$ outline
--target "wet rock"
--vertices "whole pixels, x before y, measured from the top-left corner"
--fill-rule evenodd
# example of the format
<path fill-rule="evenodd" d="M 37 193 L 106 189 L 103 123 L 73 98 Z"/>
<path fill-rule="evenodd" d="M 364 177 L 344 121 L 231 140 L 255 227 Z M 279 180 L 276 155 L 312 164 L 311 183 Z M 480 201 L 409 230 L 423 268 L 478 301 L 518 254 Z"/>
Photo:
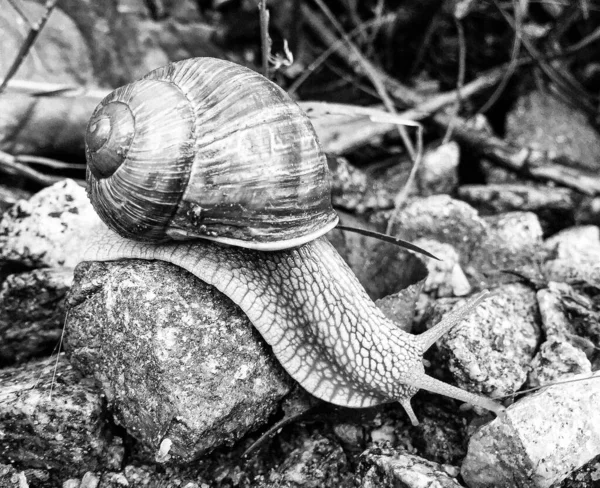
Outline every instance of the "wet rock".
<path fill-rule="evenodd" d="M 84 263 L 77 268 L 72 295 L 73 306 L 68 315 L 66 343 L 73 364 L 85 374 L 98 378 L 117 422 L 145 446 L 148 458 L 153 460 L 161 447 L 161 461 L 188 461 L 220 445 L 233 443 L 248 431 L 263 424 L 289 389 L 290 382 L 279 365 L 269 354 L 263 341 L 243 313 L 225 296 L 187 272 L 167 263 L 130 260 L 118 263 Z"/>
<path fill-rule="evenodd" d="M 112 437 L 110 424 L 106 424 L 102 398 L 92 381 L 84 380 L 62 357 L 58 363 L 54 361 L 32 362 L 17 368 L 5 368 L 0 370 L 0 431 L 2 435 L 2 446 L 0 452 L 0 462 L 10 463 L 21 469 L 50 470 L 53 479 L 66 479 L 70 476 L 83 474 L 87 470 L 102 466 Z"/>
<path fill-rule="evenodd" d="M 435 362 L 450 370 L 459 386 L 466 390 L 483 393 L 490 396 L 500 396 L 515 392 L 525 382 L 529 364 L 535 352 L 540 336 L 539 315 L 534 291 L 522 284 L 507 284 L 499 287 L 489 297 L 464 319 L 462 323 L 437 342 L 440 354 L 435 355 Z M 454 300 L 441 299 L 436 302 L 435 310 L 427 326 L 435 324 L 448 311 L 463 304 Z"/>
<path fill-rule="evenodd" d="M 600 401 L 600 373 L 584 381 L 548 387 L 515 403 L 502 415 L 480 429 L 470 440 L 468 453 L 462 465 L 461 473 L 469 488 L 508 486 L 521 486 L 541 488 L 549 487 L 561 481 L 572 472 L 600 454 L 600 411 L 597 406 Z"/>
<path fill-rule="evenodd" d="M 362 474 L 359 484 L 361 488 L 389 488 L 401 486 L 408 488 L 458 488 L 462 485 L 455 479 L 458 474 L 458 468 L 448 465 L 441 465 L 402 451 L 389 448 L 374 447 L 362 454 L 359 470 Z"/>
<path fill-rule="evenodd" d="M 56 347 L 62 334 L 65 314 L 64 298 L 72 282 L 73 268 L 46 268 L 8 276 L 0 288 L 0 365 L 8 365 L 16 362 L 19 363 L 44 354 L 49 355 L 54 347 Z"/>
<path fill-rule="evenodd" d="M 82 243 L 89 232 L 91 225 L 98 220 L 84 190 L 71 180 L 63 180 L 37 193 L 29 200 L 21 200 L 3 214 L 0 223 L 0 260 L 14 262 L 31 267 L 74 267 L 80 260 Z"/>
<path fill-rule="evenodd" d="M 492 215 L 516 211 L 534 212 L 538 217 L 545 234 L 553 233 L 575 222 L 575 211 L 577 198 L 573 190 L 542 185 L 526 184 L 489 184 L 487 185 L 464 185 L 459 188 L 458 194 L 461 199 L 467 202 L 479 211 L 481 215 Z"/>
<path fill-rule="evenodd" d="M 263 486 L 267 487 L 286 486 L 291 488 L 296 487 L 316 488 L 328 486 L 353 486 L 353 476 L 349 471 L 349 465 L 344 452 L 339 445 L 322 436 L 316 434 L 305 439 L 302 445 L 292 451 L 278 469 L 269 473 L 269 482 Z"/>

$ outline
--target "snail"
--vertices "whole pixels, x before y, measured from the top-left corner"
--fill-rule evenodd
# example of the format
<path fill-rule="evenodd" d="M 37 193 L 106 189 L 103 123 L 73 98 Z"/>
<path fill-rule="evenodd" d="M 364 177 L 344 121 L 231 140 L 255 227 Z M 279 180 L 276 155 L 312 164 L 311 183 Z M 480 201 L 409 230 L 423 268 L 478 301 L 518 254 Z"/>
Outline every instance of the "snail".
<path fill-rule="evenodd" d="M 339 222 L 332 205 L 326 160 L 309 119 L 282 89 L 254 71 L 224 60 L 197 58 L 173 63 L 153 71 L 140 80 L 115 90 L 102 101 L 91 117 L 86 134 L 87 191 L 94 208 L 107 227 L 100 228 L 85 253 L 84 260 L 157 259 L 175 263 L 226 294 L 245 312 L 289 374 L 313 395 L 328 402 L 349 407 L 365 407 L 398 400 L 414 424 L 418 423 L 409 401 L 419 388 L 429 390 L 499 413 L 504 408 L 493 400 L 460 389 L 425 375 L 422 354 L 484 298 L 482 294 L 420 336 L 404 332 L 375 306 L 358 280 L 324 235 Z"/>

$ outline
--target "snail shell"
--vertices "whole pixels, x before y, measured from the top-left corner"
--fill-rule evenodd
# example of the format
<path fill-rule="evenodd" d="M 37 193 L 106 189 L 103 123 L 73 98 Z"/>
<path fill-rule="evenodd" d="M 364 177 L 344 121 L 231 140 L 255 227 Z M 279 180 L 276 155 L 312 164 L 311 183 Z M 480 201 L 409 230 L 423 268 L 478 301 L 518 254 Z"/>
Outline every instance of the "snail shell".
<path fill-rule="evenodd" d="M 323 235 L 337 224 L 338 218 L 331 206 L 330 185 L 326 160 L 309 119 L 282 89 L 259 74 L 231 62 L 210 58 L 195 58 L 171 64 L 153 71 L 140 80 L 117 89 L 105 98 L 92 115 L 86 135 L 87 177 L 90 199 L 103 221 L 122 236 L 145 241 L 202 238 L 253 249 L 274 250 L 298 246 Z"/>

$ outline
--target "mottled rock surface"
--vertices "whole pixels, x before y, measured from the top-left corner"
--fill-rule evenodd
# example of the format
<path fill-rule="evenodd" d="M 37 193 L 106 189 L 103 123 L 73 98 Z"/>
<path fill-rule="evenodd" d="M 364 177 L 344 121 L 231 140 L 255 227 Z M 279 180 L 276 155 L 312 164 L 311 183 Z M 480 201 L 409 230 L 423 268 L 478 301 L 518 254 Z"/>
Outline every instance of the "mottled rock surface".
<path fill-rule="evenodd" d="M 361 478 L 359 486 L 363 488 L 393 488 L 397 487 L 416 488 L 457 488 L 461 486 L 456 479 L 458 468 L 448 465 L 438 464 L 399 450 L 375 447 L 368 450 L 361 456 L 360 470 L 364 473 Z"/>
<path fill-rule="evenodd" d="M 437 343 L 441 354 L 435 357 L 436 363 L 442 364 L 451 371 L 458 385 L 462 388 L 494 396 L 506 395 L 515 391 L 525 383 L 529 364 L 535 352 L 540 336 L 540 327 L 535 292 L 525 285 L 517 284 L 506 284 L 498 288 L 454 329 Z M 431 323 L 436 323 L 441 312 L 446 312 L 461 304 L 441 298 L 436 304 L 434 319 Z"/>
<path fill-rule="evenodd" d="M 235 441 L 248 431 L 263 424 L 289 389 L 290 382 L 276 360 L 272 359 L 259 335 L 242 312 L 227 298 L 189 273 L 167 263 L 130 260 L 118 263 L 84 263 L 77 268 L 71 298 L 73 305 L 68 316 L 66 342 L 71 361 L 79 370 L 99 380 L 116 420 L 146 446 L 152 458 L 164 446 L 159 459 L 188 461 L 217 446 Z"/>
<path fill-rule="evenodd" d="M 42 470 L 53 479 L 65 479 L 70 475 L 82 475 L 85 471 L 103 466 L 106 461 L 112 439 L 111 428 L 105 417 L 104 402 L 92 380 L 84 380 L 65 359 L 61 357 L 60 361 L 46 361 L 32 362 L 18 368 L 5 368 L 0 370 L 0 463 L 11 463 L 17 468 Z"/>
<path fill-rule="evenodd" d="M 65 312 L 64 298 L 72 282 L 73 268 L 45 268 L 8 276 L 0 288 L 0 365 L 6 365 L 27 360 L 45 354 L 50 355 L 52 349 L 58 345 L 63 329 Z"/>
<path fill-rule="evenodd" d="M 546 488 L 562 480 L 575 469 L 579 468 L 600 454 L 600 382 L 597 374 L 586 381 L 551 386 L 520 400 L 510 407 L 505 414 L 478 430 L 470 440 L 468 453 L 462 465 L 461 473 L 468 486 L 474 488 L 506 486 Z"/>
<path fill-rule="evenodd" d="M 3 214 L 0 223 L 0 261 L 5 260 L 32 267 L 74 267 L 80 260 L 82 243 L 89 232 L 90 225 L 98 220 L 84 190 L 71 180 L 64 180 L 36 193 L 30 200 L 21 200 Z"/>

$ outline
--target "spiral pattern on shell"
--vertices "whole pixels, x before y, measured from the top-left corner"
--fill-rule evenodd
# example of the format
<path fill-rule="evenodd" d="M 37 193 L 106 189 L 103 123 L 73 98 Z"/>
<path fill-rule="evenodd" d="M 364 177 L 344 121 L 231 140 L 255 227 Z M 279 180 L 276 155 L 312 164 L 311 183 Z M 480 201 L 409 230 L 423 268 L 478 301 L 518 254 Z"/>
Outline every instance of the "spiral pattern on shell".
<path fill-rule="evenodd" d="M 297 246 L 320 236 L 335 226 L 338 219 L 331 206 L 330 185 L 326 160 L 309 119 L 282 89 L 256 72 L 227 61 L 210 58 L 195 58 L 171 64 L 150 73 L 140 80 L 117 89 L 105 98 L 93 114 L 86 133 L 87 179 L 90 198 L 100 217 L 120 235 L 138 240 L 159 241 L 174 239 L 205 238 L 249 248 L 272 250 Z"/>

